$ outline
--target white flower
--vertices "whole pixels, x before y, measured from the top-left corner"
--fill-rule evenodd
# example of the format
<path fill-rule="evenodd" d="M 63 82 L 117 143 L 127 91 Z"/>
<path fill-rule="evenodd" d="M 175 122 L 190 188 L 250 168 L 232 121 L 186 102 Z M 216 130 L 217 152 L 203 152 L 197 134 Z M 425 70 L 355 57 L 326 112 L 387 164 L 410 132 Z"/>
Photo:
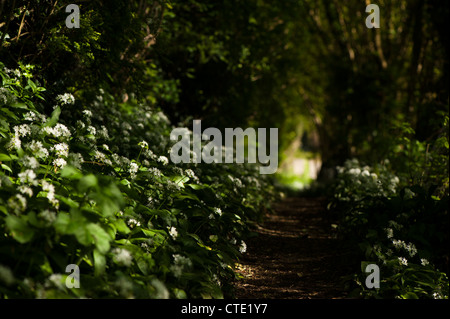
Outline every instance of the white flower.
<path fill-rule="evenodd" d="M 412 258 L 416 253 L 417 255 L 417 249 L 414 244 L 410 243 L 408 244 L 404 247 L 409 253 Z"/>
<path fill-rule="evenodd" d="M 25 185 L 21 185 L 18 187 L 18 191 L 23 194 L 26 195 L 27 195 L 31 198 L 33 195 L 33 190 L 29 187 Z"/>
<path fill-rule="evenodd" d="M 96 128 L 92 126 L 88 126 L 87 129 L 87 131 L 91 134 L 95 136 L 96 134 Z"/>
<path fill-rule="evenodd" d="M 177 238 L 178 234 L 178 232 L 176 228 L 172 226 L 173 227 L 170 227 L 169 231 L 169 235 L 175 240 Z"/>
<path fill-rule="evenodd" d="M 51 149 L 55 152 L 57 156 L 62 156 L 66 157 L 68 156 L 69 148 L 67 144 L 65 143 L 61 143 L 54 145 Z"/>
<path fill-rule="evenodd" d="M 65 167 L 67 163 L 63 158 L 58 158 L 53 161 L 54 166 L 59 168 L 61 169 Z"/>
<path fill-rule="evenodd" d="M 239 248 L 240 253 L 245 253 L 247 249 L 247 246 L 245 242 L 243 241 L 241 241 L 241 244 Z"/>
<path fill-rule="evenodd" d="M 397 240 L 395 238 L 392 242 L 393 244 L 397 249 L 402 248 L 405 246 L 405 242 L 401 240 Z"/>
<path fill-rule="evenodd" d="M 393 238 L 393 229 L 391 228 L 386 228 L 385 230 L 387 234 L 387 238 L 389 239 Z"/>
<path fill-rule="evenodd" d="M 138 164 L 137 164 L 133 162 L 131 162 L 130 165 L 129 171 L 132 176 L 133 176 L 138 172 L 139 168 Z"/>
<path fill-rule="evenodd" d="M 221 209 L 216 207 L 214 208 L 213 209 L 215 214 L 219 214 L 217 215 L 222 216 L 222 214 L 223 214 Z"/>
<path fill-rule="evenodd" d="M 55 188 L 54 185 L 44 180 L 42 182 L 42 188 L 44 192 L 47 192 L 47 199 L 51 200 L 54 199 L 55 192 Z"/>
<path fill-rule="evenodd" d="M 158 168 L 153 167 L 148 169 L 149 173 L 151 173 L 153 176 L 160 177 L 162 173 L 161 172 Z"/>
<path fill-rule="evenodd" d="M 59 123 L 52 127 L 44 127 L 43 130 L 46 134 L 50 135 L 56 138 L 60 137 L 67 138 L 71 136 L 71 134 L 69 130 L 65 125 Z"/>
<path fill-rule="evenodd" d="M 163 165 L 167 165 L 168 163 L 169 162 L 167 157 L 163 156 L 159 156 L 158 161 L 159 162 L 163 163 Z"/>
<path fill-rule="evenodd" d="M 426 259 L 422 258 L 421 260 L 421 264 L 422 266 L 426 266 L 429 265 L 429 261 Z"/>
<path fill-rule="evenodd" d="M 26 170 L 18 174 L 19 179 L 21 183 L 27 183 L 35 185 L 38 182 L 34 179 L 36 179 L 36 175 L 34 171 L 29 169 Z"/>
<path fill-rule="evenodd" d="M 16 214 L 26 211 L 25 210 L 27 206 L 27 202 L 26 198 L 19 194 L 14 195 L 16 196 L 10 198 L 8 201 L 8 205 L 12 211 L 13 210 Z"/>
<path fill-rule="evenodd" d="M 48 210 L 43 210 L 37 215 L 41 218 L 44 219 L 47 223 L 52 224 L 56 219 L 57 218 L 56 213 Z"/>
<path fill-rule="evenodd" d="M 143 140 L 144 141 L 142 141 L 139 143 L 137 144 L 142 148 L 148 148 L 148 143 L 147 142 Z"/>
<path fill-rule="evenodd" d="M 359 175 L 361 172 L 362 171 L 358 168 L 353 168 L 349 170 L 349 174 L 354 175 Z"/>
<path fill-rule="evenodd" d="M 43 158 L 44 159 L 48 157 L 49 153 L 47 149 L 43 146 L 42 142 L 33 140 L 31 143 L 27 144 L 27 148 L 33 153 L 33 155 L 39 158 Z"/>
<path fill-rule="evenodd" d="M 366 169 L 364 170 L 363 170 L 361 174 L 362 176 L 366 176 L 366 177 L 370 176 L 370 172 Z"/>
<path fill-rule="evenodd" d="M 40 167 L 40 165 L 38 161 L 37 161 L 35 157 L 31 157 L 27 155 L 23 157 L 22 160 L 21 160 L 25 168 L 26 167 L 32 169 L 36 169 Z"/>
<path fill-rule="evenodd" d="M 104 162 L 106 158 L 106 155 L 103 153 L 97 150 L 96 150 L 94 154 L 95 159 L 100 162 Z"/>
<path fill-rule="evenodd" d="M 21 141 L 19 137 L 20 136 L 14 135 L 13 137 L 8 144 L 7 147 L 8 150 L 17 149 L 21 148 Z"/>
<path fill-rule="evenodd" d="M 408 264 L 408 262 L 406 258 L 402 257 L 398 257 L 398 259 L 401 265 L 403 265 L 407 266 Z"/>
<path fill-rule="evenodd" d="M 177 278 L 181 276 L 185 268 L 189 268 L 193 265 L 192 264 L 191 260 L 187 257 L 183 256 L 179 254 L 173 254 L 172 256 L 174 259 L 174 265 L 171 266 L 170 269 L 175 277 L 177 277 Z"/>
<path fill-rule="evenodd" d="M 130 228 L 134 228 L 135 226 L 140 227 L 141 223 L 140 225 L 140 222 L 135 219 L 131 218 L 127 221 L 127 223 Z"/>
<path fill-rule="evenodd" d="M 89 118 L 92 117 L 92 112 L 89 110 L 83 110 L 82 112 L 85 116 Z"/>
<path fill-rule="evenodd" d="M 72 104 L 76 103 L 75 102 L 75 99 L 73 95 L 69 93 L 66 93 L 62 95 L 58 95 L 56 98 L 57 101 L 61 103 L 61 105 Z"/>
<path fill-rule="evenodd" d="M 58 288 L 63 289 L 64 285 L 62 281 L 63 278 L 61 274 L 52 274 L 48 279 L 50 283 L 51 283 Z"/>
<path fill-rule="evenodd" d="M 25 124 L 18 126 L 16 126 L 13 128 L 16 136 L 20 137 L 24 137 L 32 133 L 31 132 L 29 125 Z"/>
<path fill-rule="evenodd" d="M 114 248 L 112 252 L 113 252 L 114 256 L 113 255 L 113 260 L 120 265 L 128 267 L 131 266 L 132 261 L 132 257 L 131 253 L 127 250 L 122 248 Z"/>

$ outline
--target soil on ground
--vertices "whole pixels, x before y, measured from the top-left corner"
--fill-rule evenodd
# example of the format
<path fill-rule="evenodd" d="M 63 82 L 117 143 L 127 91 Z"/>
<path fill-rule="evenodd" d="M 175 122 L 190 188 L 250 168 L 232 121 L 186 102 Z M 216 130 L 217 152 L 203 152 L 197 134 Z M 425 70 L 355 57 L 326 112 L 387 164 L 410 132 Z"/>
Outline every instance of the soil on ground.
<path fill-rule="evenodd" d="M 333 221 L 329 218 L 329 214 L 326 210 L 326 202 L 324 198 L 288 198 L 274 206 L 274 210 L 266 215 L 262 224 L 256 225 L 254 230 L 256 234 L 247 241 L 247 251 L 237 265 L 238 271 L 243 278 L 235 282 L 235 297 L 241 299 L 313 299 L 320 298 L 325 299 L 346 298 L 348 294 L 348 283 L 352 280 L 352 275 L 359 270 L 359 263 L 354 257 L 354 248 L 350 247 L 338 238 Z"/>

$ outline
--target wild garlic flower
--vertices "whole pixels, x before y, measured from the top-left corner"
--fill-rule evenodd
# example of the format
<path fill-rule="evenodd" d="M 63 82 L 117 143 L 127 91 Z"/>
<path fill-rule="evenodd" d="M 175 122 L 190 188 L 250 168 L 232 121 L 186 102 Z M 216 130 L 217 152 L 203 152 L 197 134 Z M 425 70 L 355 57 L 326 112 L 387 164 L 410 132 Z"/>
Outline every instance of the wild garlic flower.
<path fill-rule="evenodd" d="M 139 142 L 138 145 L 142 148 L 148 148 L 148 143 L 147 142 L 143 140 L 144 141 Z"/>
<path fill-rule="evenodd" d="M 66 160 L 65 160 L 62 158 L 58 158 L 54 160 L 53 163 L 54 166 L 60 169 L 64 168 L 67 164 Z"/>
<path fill-rule="evenodd" d="M 69 130 L 65 125 L 58 123 L 53 127 L 45 127 L 43 128 L 43 132 L 47 134 L 56 138 L 62 137 L 63 138 L 68 138 L 72 135 L 71 134 Z"/>
<path fill-rule="evenodd" d="M 54 151 L 55 151 L 56 155 L 58 156 L 62 156 L 67 157 L 69 152 L 69 148 L 67 144 L 65 143 L 60 143 L 55 145 L 50 149 Z"/>
<path fill-rule="evenodd" d="M 167 165 L 169 162 L 168 158 L 164 156 L 159 156 L 158 160 L 157 158 L 158 162 L 160 162 L 164 165 Z"/>
<path fill-rule="evenodd" d="M 141 226 L 140 222 L 135 219 L 131 218 L 127 221 L 127 223 L 130 228 L 134 228 L 135 226 L 139 227 Z"/>
<path fill-rule="evenodd" d="M 242 254 L 246 252 L 247 251 L 247 247 L 246 243 L 242 240 L 241 241 L 241 245 L 239 247 L 240 254 L 241 252 Z"/>
<path fill-rule="evenodd" d="M 14 126 L 13 130 L 14 130 L 16 136 L 22 137 L 26 137 L 26 136 L 31 134 L 31 130 L 29 125 L 28 124 L 24 124 L 19 126 Z"/>
<path fill-rule="evenodd" d="M 83 110 L 82 113 L 88 118 L 92 117 L 92 115 L 93 115 L 91 111 L 86 109 L 87 110 Z"/>
<path fill-rule="evenodd" d="M 402 257 L 398 257 L 398 259 L 401 265 L 407 266 L 408 264 L 408 262 L 406 258 Z"/>
<path fill-rule="evenodd" d="M 75 99 L 73 95 L 69 93 L 65 93 L 65 94 L 56 96 L 56 100 L 62 105 L 68 105 L 68 104 L 72 105 L 75 103 Z"/>
<path fill-rule="evenodd" d="M 178 236 L 178 232 L 176 228 L 172 226 L 173 227 L 170 227 L 169 231 L 169 235 L 175 240 Z"/>
<path fill-rule="evenodd" d="M 26 170 L 18 174 L 19 179 L 22 184 L 26 183 L 35 185 L 37 184 L 36 177 L 37 177 L 35 172 L 33 170 L 29 169 Z"/>
<path fill-rule="evenodd" d="M 131 266 L 132 260 L 133 259 L 131 254 L 128 250 L 121 248 L 114 248 L 112 252 L 113 254 L 113 259 L 117 264 L 128 267 Z"/>

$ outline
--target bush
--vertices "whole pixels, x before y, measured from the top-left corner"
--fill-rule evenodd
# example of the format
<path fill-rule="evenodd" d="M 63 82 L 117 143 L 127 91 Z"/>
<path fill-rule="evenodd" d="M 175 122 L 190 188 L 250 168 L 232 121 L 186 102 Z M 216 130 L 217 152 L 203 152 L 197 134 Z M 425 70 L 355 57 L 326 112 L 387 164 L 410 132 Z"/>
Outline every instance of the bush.
<path fill-rule="evenodd" d="M 0 295 L 4 298 L 57 298 L 76 297 L 99 298 L 210 298 L 219 298 L 230 292 L 229 280 L 234 277 L 234 261 L 246 250 L 245 239 L 248 223 L 258 218 L 261 208 L 268 205 L 274 193 L 268 178 L 259 176 L 257 167 L 249 165 L 193 165 L 174 166 L 167 158 L 171 144 L 169 136 L 172 127 L 163 113 L 144 105 L 117 104 L 113 98 L 100 90 L 95 101 L 82 107 L 72 94 L 66 93 L 52 98 L 55 102 L 52 113 L 47 116 L 44 110 L 52 106 L 40 94 L 45 90 L 31 77 L 32 66 L 24 66 L 19 70 L 9 70 L 0 65 L 2 81 L 0 92 L 0 163 L 0 229 Z M 70 289 L 64 283 L 69 278 L 65 268 L 71 264 L 78 265 L 80 273 L 80 289 Z"/>
<path fill-rule="evenodd" d="M 367 264 L 374 263 L 380 267 L 381 279 L 380 289 L 367 289 L 365 285 L 365 274 L 355 274 L 355 280 L 359 287 L 352 292 L 365 297 L 386 298 L 448 298 L 449 293 L 448 270 L 448 247 L 450 243 L 448 232 L 448 196 L 439 198 L 434 195 L 436 187 L 426 189 L 421 186 L 401 186 L 400 180 L 384 165 L 378 165 L 374 168 L 360 165 L 357 160 L 348 160 L 343 167 L 339 167 L 334 199 L 329 206 L 340 213 L 341 219 L 340 229 L 341 235 L 355 242 L 360 249 L 363 272 Z"/>

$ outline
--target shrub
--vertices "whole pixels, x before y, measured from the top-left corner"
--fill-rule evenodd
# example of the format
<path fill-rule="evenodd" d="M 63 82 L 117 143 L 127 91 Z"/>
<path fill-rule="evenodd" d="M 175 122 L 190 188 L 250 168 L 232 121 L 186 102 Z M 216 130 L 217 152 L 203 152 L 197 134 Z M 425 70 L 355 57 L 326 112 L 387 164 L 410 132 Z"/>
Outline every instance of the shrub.
<path fill-rule="evenodd" d="M 2 81 L 0 100 L 2 111 L 0 115 L 0 185 L 1 189 L 0 200 L 0 295 L 5 298 L 57 298 L 76 297 L 99 298 L 152 298 L 221 297 L 230 292 L 229 279 L 234 278 L 234 261 L 246 250 L 245 237 L 248 223 L 258 218 L 260 209 L 268 204 L 274 193 L 267 177 L 259 177 L 257 167 L 249 165 L 172 165 L 167 158 L 171 144 L 169 136 L 172 127 L 163 113 L 144 105 L 117 104 L 113 98 L 100 91 L 96 100 L 81 108 L 76 98 L 68 92 L 53 98 L 56 104 L 51 114 L 46 115 L 44 111 L 50 104 L 39 94 L 45 90 L 32 80 L 31 66 L 24 66 L 19 70 L 6 70 L 0 65 Z M 69 274 L 64 271 L 69 264 L 78 265 L 80 273 L 80 289 L 70 289 L 64 284 Z"/>
<path fill-rule="evenodd" d="M 439 198 L 434 195 L 436 187 L 425 189 L 420 185 L 406 186 L 384 165 L 378 165 L 374 168 L 362 165 L 356 160 L 348 160 L 344 166 L 338 168 L 338 175 L 334 198 L 329 207 L 339 212 L 341 221 L 339 226 L 341 234 L 346 238 L 354 241 L 360 249 L 362 261 L 362 271 L 368 263 L 377 264 L 380 268 L 381 278 L 380 289 L 368 289 L 365 285 L 365 273 L 355 275 L 355 280 L 359 287 L 352 292 L 365 297 L 386 298 L 448 298 L 449 293 L 448 270 L 448 247 L 450 243 L 448 233 L 448 196 Z"/>

